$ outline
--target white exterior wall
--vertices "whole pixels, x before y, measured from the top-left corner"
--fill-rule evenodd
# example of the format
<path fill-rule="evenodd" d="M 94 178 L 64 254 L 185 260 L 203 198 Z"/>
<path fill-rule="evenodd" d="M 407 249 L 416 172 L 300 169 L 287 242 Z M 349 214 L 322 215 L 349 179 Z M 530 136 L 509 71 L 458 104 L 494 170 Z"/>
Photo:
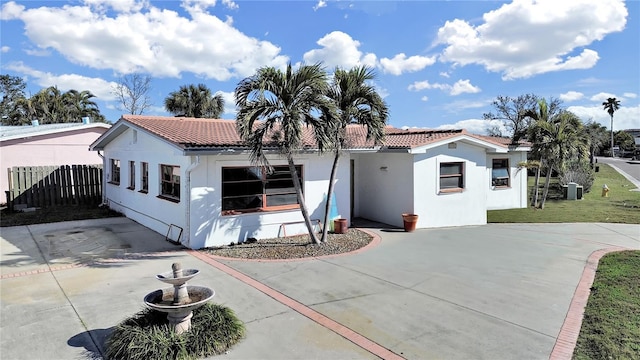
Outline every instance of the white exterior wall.
<path fill-rule="evenodd" d="M 134 130 L 128 129 L 107 145 L 104 152 L 106 184 L 105 188 L 106 200 L 111 208 L 163 235 L 169 234 L 169 238 L 195 249 L 241 242 L 250 237 L 259 238 L 268 238 L 286 234 L 291 235 L 308 233 L 300 209 L 221 216 L 221 168 L 229 166 L 251 166 L 246 154 L 230 155 L 185 156 L 177 149 L 142 132 L 138 132 L 134 138 Z M 324 220 L 325 197 L 333 156 L 321 157 L 315 154 L 302 155 L 295 163 L 303 166 L 303 188 L 308 211 L 312 219 Z M 181 197 L 178 203 L 156 197 L 160 194 L 160 164 L 180 166 L 181 178 Z M 344 156 L 339 165 L 335 190 L 337 206 L 341 217 L 350 219 L 349 180 L 350 176 L 349 158 Z M 149 163 L 149 193 L 141 193 L 141 162 Z M 111 158 L 120 160 L 120 185 L 110 184 L 111 176 L 110 162 Z M 135 161 L 136 181 L 134 190 L 129 190 L 129 161 Z M 270 157 L 272 165 L 287 165 L 286 161 L 278 157 Z M 282 223 L 300 222 L 282 227 Z M 186 174 L 190 168 L 190 177 Z"/>
<path fill-rule="evenodd" d="M 202 163 L 193 170 L 191 180 L 191 236 L 188 246 L 195 249 L 241 242 L 251 237 L 259 239 L 283 236 L 285 231 L 287 236 L 308 233 L 300 209 L 230 215 L 221 215 L 221 175 L 223 167 L 251 166 L 246 155 L 220 155 L 203 157 Z M 325 210 L 325 197 L 328 187 L 328 180 L 333 160 L 332 156 L 319 156 L 315 154 L 300 155 L 294 163 L 303 166 L 303 188 L 306 203 L 311 219 L 317 219 L 323 222 Z M 344 155 L 340 161 L 336 178 L 335 193 L 339 216 L 350 220 L 350 205 L 349 188 L 350 180 L 349 158 Z M 275 165 L 287 165 L 286 160 L 279 157 L 270 157 L 270 164 Z M 299 222 L 295 224 L 289 224 L 282 228 L 282 223 Z"/>
<path fill-rule="evenodd" d="M 435 148 L 429 149 L 423 154 L 415 154 L 415 161 L 414 179 L 415 207 L 414 213 L 419 215 L 417 228 L 427 228 L 486 224 L 486 199 L 489 184 L 486 179 L 486 157 L 484 148 L 456 141 L 456 149 L 449 149 L 446 144 Z M 462 192 L 443 193 L 439 191 L 439 175 L 440 164 L 446 162 L 464 162 L 464 188 Z"/>
<path fill-rule="evenodd" d="M 104 167 L 106 180 L 105 187 L 105 196 L 110 208 L 122 213 L 127 217 L 163 235 L 167 235 L 171 223 L 185 230 L 180 237 L 179 229 L 174 227 L 169 235 L 170 240 L 184 242 L 188 236 L 186 232 L 186 178 L 185 173 L 190 164 L 191 159 L 183 155 L 175 148 L 150 136 L 143 132 L 128 129 L 106 146 L 104 152 L 105 160 Z M 160 164 L 180 166 L 181 176 L 181 197 L 180 202 L 176 203 L 156 197 L 160 194 Z M 112 178 L 110 164 L 110 159 L 120 159 L 120 185 L 108 183 Z M 149 184 L 148 193 L 141 193 L 141 162 L 147 162 L 149 166 L 148 180 Z M 136 180 L 135 189 L 129 190 L 129 161 L 135 161 Z"/>
<path fill-rule="evenodd" d="M 486 175 L 489 186 L 489 190 L 487 198 L 487 210 L 509 209 L 516 208 L 524 208 L 528 207 L 527 168 L 518 168 L 517 164 L 522 161 L 526 161 L 527 157 L 526 152 L 511 152 L 508 154 L 488 154 Z M 503 159 L 509 158 L 509 165 L 510 187 L 506 188 L 496 188 L 491 186 L 492 172 L 492 159 Z"/>
<path fill-rule="evenodd" d="M 352 155 L 355 161 L 355 197 L 357 205 L 354 210 L 356 216 L 396 226 L 403 226 L 402 213 L 410 213 L 414 211 L 413 204 L 413 156 L 407 153 L 375 153 L 371 154 L 356 154 Z"/>

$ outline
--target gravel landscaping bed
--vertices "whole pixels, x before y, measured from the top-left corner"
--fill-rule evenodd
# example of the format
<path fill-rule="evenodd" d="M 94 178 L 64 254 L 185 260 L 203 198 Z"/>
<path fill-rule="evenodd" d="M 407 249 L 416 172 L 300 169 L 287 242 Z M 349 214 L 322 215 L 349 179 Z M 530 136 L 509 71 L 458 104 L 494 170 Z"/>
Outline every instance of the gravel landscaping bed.
<path fill-rule="evenodd" d="M 255 242 L 251 243 L 245 243 L 212 248 L 207 248 L 202 250 L 213 255 L 233 258 L 256 259 L 295 259 L 337 254 L 350 252 L 361 248 L 369 244 L 372 240 L 372 236 L 362 231 L 355 229 L 348 229 L 347 234 L 337 234 L 329 233 L 327 242 L 317 245 L 310 243 L 310 237 L 306 235 L 266 239 L 259 239 Z"/>

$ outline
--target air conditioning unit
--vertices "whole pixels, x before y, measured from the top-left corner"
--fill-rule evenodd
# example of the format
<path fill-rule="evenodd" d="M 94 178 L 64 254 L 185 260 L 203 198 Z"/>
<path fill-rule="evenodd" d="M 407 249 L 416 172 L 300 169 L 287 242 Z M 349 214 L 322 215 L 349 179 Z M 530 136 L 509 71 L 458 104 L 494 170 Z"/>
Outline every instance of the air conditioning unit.
<path fill-rule="evenodd" d="M 569 200 L 578 200 L 582 199 L 583 195 L 583 186 L 576 183 L 571 182 L 567 184 L 567 192 L 566 199 Z"/>

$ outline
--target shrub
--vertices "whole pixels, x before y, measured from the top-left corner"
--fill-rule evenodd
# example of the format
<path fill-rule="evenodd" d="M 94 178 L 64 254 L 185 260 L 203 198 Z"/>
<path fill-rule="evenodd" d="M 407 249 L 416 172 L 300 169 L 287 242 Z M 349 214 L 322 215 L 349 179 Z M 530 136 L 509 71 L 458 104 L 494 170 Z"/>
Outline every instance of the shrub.
<path fill-rule="evenodd" d="M 244 325 L 235 315 L 231 309 L 217 304 L 208 303 L 193 311 L 191 330 L 179 335 L 168 325 L 167 314 L 150 309 L 145 309 L 117 325 L 109 336 L 106 343 L 106 355 L 108 359 L 138 360 L 157 359 L 197 359 L 223 353 L 243 338 L 245 333 Z"/>
<path fill-rule="evenodd" d="M 565 185 L 571 182 L 573 182 L 583 186 L 583 190 L 585 193 L 589 191 L 592 186 L 595 179 L 595 174 L 590 163 L 586 160 L 574 161 L 567 162 L 564 168 L 559 175 L 558 180 L 561 185 Z"/>

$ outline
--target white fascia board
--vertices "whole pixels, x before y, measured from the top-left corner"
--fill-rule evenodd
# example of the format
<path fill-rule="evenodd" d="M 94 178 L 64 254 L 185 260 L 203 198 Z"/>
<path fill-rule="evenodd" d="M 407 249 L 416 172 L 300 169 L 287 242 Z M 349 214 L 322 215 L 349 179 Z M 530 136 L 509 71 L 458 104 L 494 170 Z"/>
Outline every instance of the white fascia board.
<path fill-rule="evenodd" d="M 90 145 L 89 149 L 93 151 L 98 151 L 103 150 L 107 146 L 109 142 L 116 138 L 126 131 L 127 129 L 131 129 L 142 132 L 172 147 L 180 152 L 184 152 L 185 149 L 178 145 L 142 128 L 139 127 L 125 120 L 119 121 L 93 143 Z"/>
<path fill-rule="evenodd" d="M 37 131 L 26 133 L 5 137 L 0 138 L 0 141 L 5 141 L 12 140 L 16 139 L 29 138 L 46 135 L 55 134 L 74 131 L 93 128 L 96 127 L 105 128 L 109 129 L 111 126 L 110 124 L 102 123 L 93 123 L 89 124 L 80 124 L 77 126 L 73 126 L 55 129 L 46 129 L 41 131 Z M 43 124 L 38 126 L 44 126 Z"/>
<path fill-rule="evenodd" d="M 473 145 L 485 148 L 487 152 L 503 153 L 507 153 L 509 151 L 508 147 L 496 144 L 473 137 L 466 135 L 460 135 L 448 138 L 421 146 L 410 149 L 410 153 L 414 154 L 418 154 L 425 153 L 427 150 L 450 143 L 455 142 L 464 142 Z"/>

